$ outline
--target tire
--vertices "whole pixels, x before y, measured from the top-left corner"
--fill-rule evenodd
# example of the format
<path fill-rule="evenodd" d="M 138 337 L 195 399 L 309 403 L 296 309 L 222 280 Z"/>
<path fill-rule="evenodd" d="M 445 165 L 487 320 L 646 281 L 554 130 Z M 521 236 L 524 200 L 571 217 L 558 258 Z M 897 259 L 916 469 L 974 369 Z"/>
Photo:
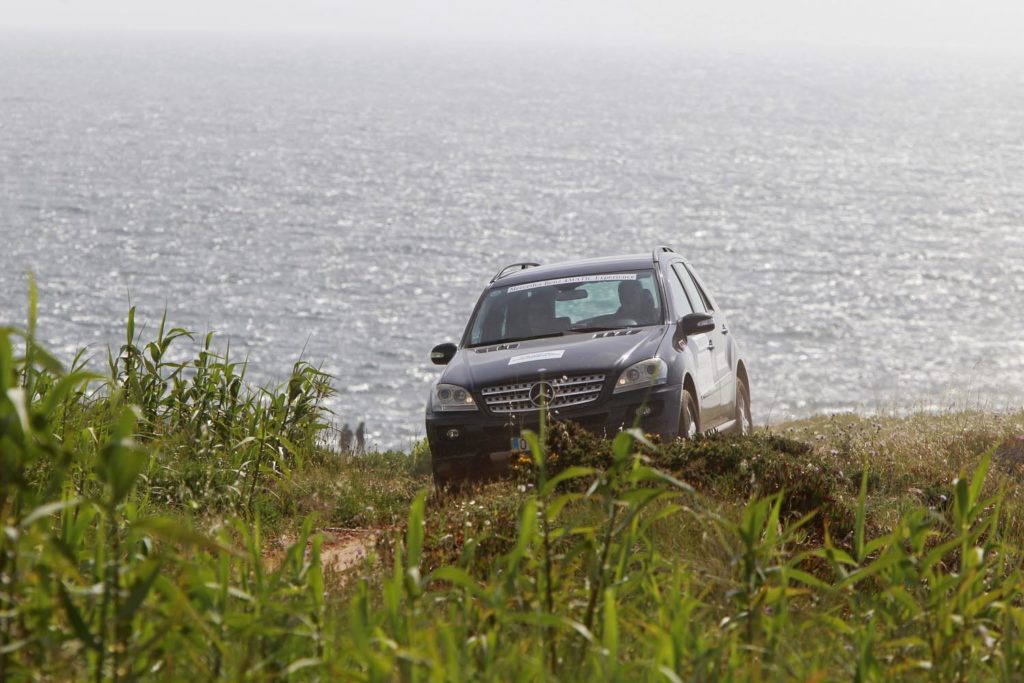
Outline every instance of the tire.
<path fill-rule="evenodd" d="M 443 492 L 452 488 L 454 481 L 448 476 L 441 473 L 432 467 L 432 474 L 434 485 L 438 492 Z"/>
<path fill-rule="evenodd" d="M 736 383 L 735 416 L 736 423 L 732 433 L 739 435 L 749 435 L 753 433 L 753 425 L 751 413 L 749 390 L 742 379 L 737 379 Z"/>
<path fill-rule="evenodd" d="M 479 479 L 469 476 L 464 473 L 453 473 L 443 474 L 433 470 L 432 475 L 435 489 L 439 494 L 450 495 L 458 495 L 475 486 Z"/>
<path fill-rule="evenodd" d="M 689 390 L 683 389 L 682 396 L 679 423 L 678 438 L 689 440 L 695 439 L 700 433 L 699 414 L 696 401 Z"/>

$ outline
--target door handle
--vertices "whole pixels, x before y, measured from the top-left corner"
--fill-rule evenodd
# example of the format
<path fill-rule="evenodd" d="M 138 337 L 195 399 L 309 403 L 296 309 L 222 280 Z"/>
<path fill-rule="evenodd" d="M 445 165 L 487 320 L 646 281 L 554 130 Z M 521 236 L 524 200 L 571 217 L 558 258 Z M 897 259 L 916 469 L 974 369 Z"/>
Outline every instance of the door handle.
<path fill-rule="evenodd" d="M 709 340 L 707 348 L 710 350 L 714 350 L 715 349 L 715 345 L 713 341 L 711 340 Z"/>
<path fill-rule="evenodd" d="M 723 325 L 721 328 L 722 335 L 723 334 L 728 334 L 729 331 L 727 326 Z"/>

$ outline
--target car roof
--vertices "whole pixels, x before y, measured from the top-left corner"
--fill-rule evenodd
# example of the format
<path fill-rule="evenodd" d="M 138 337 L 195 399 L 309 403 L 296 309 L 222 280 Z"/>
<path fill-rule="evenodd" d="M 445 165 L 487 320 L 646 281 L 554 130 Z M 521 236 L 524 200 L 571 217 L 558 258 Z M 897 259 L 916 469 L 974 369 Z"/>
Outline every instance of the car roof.
<path fill-rule="evenodd" d="M 574 260 L 526 268 L 503 276 L 490 283 L 489 288 L 493 287 L 513 285 L 560 277 L 570 277 L 589 274 L 613 272 L 619 270 L 652 269 L 654 265 L 652 254 L 649 252 L 645 254 L 635 254 Z"/>

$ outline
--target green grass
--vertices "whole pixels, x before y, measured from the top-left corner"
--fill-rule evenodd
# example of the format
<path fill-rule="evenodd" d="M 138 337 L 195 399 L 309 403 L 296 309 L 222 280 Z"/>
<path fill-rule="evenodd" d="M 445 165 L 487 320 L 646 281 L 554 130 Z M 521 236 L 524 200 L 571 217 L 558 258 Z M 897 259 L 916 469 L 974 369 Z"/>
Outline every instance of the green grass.
<path fill-rule="evenodd" d="M 687 681 L 758 680 L 1019 680 L 1023 677 L 1024 531 L 1018 512 L 1024 497 L 1024 414 L 958 413 L 876 418 L 841 416 L 803 420 L 748 437 L 722 437 L 659 445 L 632 431 L 603 442 L 570 425 L 555 425 L 533 439 L 512 480 L 444 493 L 430 487 L 423 450 L 342 458 L 324 448 L 330 379 L 312 365 L 298 363 L 282 386 L 253 388 L 245 380 L 245 365 L 215 343 L 159 322 L 151 339 L 143 339 L 130 311 L 123 343 L 100 376 L 86 372 L 80 355 L 67 368 L 35 343 L 34 292 L 27 327 L 0 332 L 0 680 L 348 680 L 359 681 L 560 680 Z M 378 539 L 366 563 L 338 576 L 321 569 L 322 528 L 376 528 Z"/>

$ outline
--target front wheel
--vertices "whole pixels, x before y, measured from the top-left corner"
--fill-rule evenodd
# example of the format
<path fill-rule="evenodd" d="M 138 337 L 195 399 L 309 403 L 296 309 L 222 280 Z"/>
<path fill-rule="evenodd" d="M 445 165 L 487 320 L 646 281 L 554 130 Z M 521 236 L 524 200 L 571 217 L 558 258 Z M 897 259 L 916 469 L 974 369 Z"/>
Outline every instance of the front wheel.
<path fill-rule="evenodd" d="M 735 422 L 734 433 L 741 435 L 749 435 L 753 433 L 753 427 L 750 404 L 749 390 L 746 386 L 743 380 L 737 379 L 736 383 L 735 416 Z"/>
<path fill-rule="evenodd" d="M 699 423 L 699 416 L 696 401 L 689 390 L 684 389 L 682 393 L 682 398 L 680 412 L 678 437 L 689 440 L 695 439 L 700 432 Z"/>

